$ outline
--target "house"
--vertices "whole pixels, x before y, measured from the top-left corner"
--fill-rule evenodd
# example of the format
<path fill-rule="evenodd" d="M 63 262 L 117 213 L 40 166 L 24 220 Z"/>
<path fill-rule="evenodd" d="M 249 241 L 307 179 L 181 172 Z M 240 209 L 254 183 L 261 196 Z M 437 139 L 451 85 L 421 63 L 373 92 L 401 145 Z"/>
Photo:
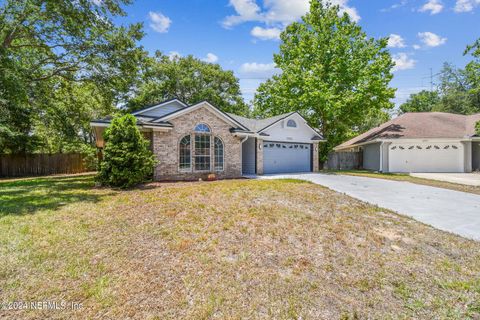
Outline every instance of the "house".
<path fill-rule="evenodd" d="M 210 173 L 215 173 L 218 178 L 236 178 L 246 175 L 270 173 L 309 172 L 319 170 L 318 145 L 323 138 L 313 129 L 299 113 L 293 112 L 265 119 L 250 119 L 223 112 L 206 101 L 189 106 L 176 98 L 132 113 L 137 119 L 137 126 L 151 142 L 151 147 L 159 162 L 154 173 L 155 180 L 194 180 L 205 177 Z M 91 121 L 98 147 L 104 148 L 103 133 L 111 121 L 107 119 Z"/>
<path fill-rule="evenodd" d="M 426 112 L 422 113 L 406 113 L 376 128 L 370 130 L 336 147 L 334 151 L 363 151 L 363 165 L 364 169 L 386 172 L 468 172 L 480 169 L 480 136 L 475 134 L 475 125 L 480 119 L 480 114 L 470 115 L 464 115 L 436 112 Z"/>

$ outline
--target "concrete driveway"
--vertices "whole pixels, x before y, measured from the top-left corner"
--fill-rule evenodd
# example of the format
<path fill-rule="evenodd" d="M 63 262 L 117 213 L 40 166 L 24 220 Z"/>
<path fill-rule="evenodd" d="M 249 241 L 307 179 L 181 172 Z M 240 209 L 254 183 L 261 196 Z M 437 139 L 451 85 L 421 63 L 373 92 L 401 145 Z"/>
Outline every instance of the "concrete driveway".
<path fill-rule="evenodd" d="M 454 183 L 473 186 L 480 186 L 480 173 L 476 172 L 477 173 L 411 173 L 410 175 L 414 177 L 429 179 Z"/>
<path fill-rule="evenodd" d="M 462 236 L 480 241 L 480 195 L 467 193 L 404 182 L 372 178 L 341 175 L 312 173 L 303 174 L 283 174 L 259 176 L 258 179 L 281 179 L 285 178 L 306 180 L 329 188 L 366 202 L 406 215 L 441 230 L 448 231 Z"/>

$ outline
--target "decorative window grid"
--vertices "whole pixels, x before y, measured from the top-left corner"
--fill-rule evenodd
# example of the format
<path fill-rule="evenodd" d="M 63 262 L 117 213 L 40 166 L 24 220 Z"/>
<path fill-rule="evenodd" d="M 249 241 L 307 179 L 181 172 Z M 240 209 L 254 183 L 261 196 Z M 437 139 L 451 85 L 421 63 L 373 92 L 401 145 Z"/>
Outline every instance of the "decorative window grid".
<path fill-rule="evenodd" d="M 179 166 L 180 170 L 190 170 L 191 168 L 191 138 L 189 134 L 181 139 L 179 146 Z"/>
<path fill-rule="evenodd" d="M 223 171 L 224 169 L 224 147 L 223 143 L 220 138 L 216 137 L 214 139 L 214 162 L 215 170 L 219 171 Z"/>
<path fill-rule="evenodd" d="M 211 158 L 210 146 L 211 142 L 210 141 L 211 137 L 209 135 L 201 134 L 195 134 L 195 171 L 206 171 L 210 170 Z"/>

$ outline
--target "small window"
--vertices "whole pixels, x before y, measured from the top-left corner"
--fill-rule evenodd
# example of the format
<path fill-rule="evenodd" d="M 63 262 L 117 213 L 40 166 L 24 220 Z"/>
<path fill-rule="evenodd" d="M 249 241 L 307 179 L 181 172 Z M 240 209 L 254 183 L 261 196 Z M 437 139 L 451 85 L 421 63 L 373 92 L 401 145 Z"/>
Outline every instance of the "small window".
<path fill-rule="evenodd" d="M 421 150 L 422 148 L 422 147 L 417 145 L 416 148 Z"/>
<path fill-rule="evenodd" d="M 294 128 L 298 127 L 297 126 L 296 122 L 293 120 L 291 119 L 287 121 L 287 127 Z"/>
<path fill-rule="evenodd" d="M 430 145 L 425 148 L 428 150 L 429 150 L 433 147 Z"/>
<path fill-rule="evenodd" d="M 453 150 L 454 149 L 458 149 L 458 147 L 454 145 L 452 145 Z"/>
<path fill-rule="evenodd" d="M 433 147 L 438 150 L 439 148 L 440 150 L 440 147 L 436 145 Z"/>
<path fill-rule="evenodd" d="M 196 126 L 194 130 L 196 132 L 203 133 L 207 133 L 211 132 L 209 127 L 205 124 L 201 123 L 197 125 Z"/>
<path fill-rule="evenodd" d="M 408 149 L 410 150 L 414 149 L 414 146 L 410 146 Z"/>
<path fill-rule="evenodd" d="M 444 146 L 443 150 L 444 149 L 449 149 L 450 147 L 451 146 L 448 145 Z"/>
<path fill-rule="evenodd" d="M 391 146 L 391 150 L 396 150 L 397 148 L 397 146 L 393 146 L 392 148 Z"/>

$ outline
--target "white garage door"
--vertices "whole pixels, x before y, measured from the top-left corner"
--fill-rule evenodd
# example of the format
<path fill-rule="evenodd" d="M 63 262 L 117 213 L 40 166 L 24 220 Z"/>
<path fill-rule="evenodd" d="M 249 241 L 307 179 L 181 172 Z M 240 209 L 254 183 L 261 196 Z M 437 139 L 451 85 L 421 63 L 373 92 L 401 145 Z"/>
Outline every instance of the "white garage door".
<path fill-rule="evenodd" d="M 282 143 L 265 141 L 263 145 L 264 149 L 263 161 L 264 163 L 264 173 L 282 173 L 305 172 L 311 172 L 311 144 L 289 143 Z"/>
<path fill-rule="evenodd" d="M 389 172 L 464 172 L 464 149 L 462 143 L 456 143 L 446 142 L 444 143 L 394 143 L 389 146 Z"/>

